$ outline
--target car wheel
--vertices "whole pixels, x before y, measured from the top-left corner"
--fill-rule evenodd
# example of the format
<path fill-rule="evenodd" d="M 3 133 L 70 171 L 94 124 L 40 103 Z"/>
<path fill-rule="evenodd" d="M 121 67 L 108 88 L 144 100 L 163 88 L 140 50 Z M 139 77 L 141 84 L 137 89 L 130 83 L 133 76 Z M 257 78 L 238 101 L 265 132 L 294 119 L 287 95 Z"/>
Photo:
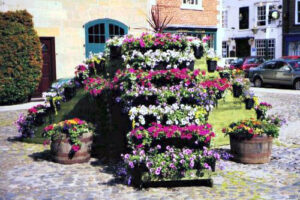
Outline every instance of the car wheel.
<path fill-rule="evenodd" d="M 294 87 L 296 90 L 300 90 L 300 79 L 299 79 L 295 81 L 294 86 Z"/>
<path fill-rule="evenodd" d="M 263 83 L 261 79 L 259 78 L 255 78 L 254 82 L 254 86 L 257 87 L 262 87 Z"/>

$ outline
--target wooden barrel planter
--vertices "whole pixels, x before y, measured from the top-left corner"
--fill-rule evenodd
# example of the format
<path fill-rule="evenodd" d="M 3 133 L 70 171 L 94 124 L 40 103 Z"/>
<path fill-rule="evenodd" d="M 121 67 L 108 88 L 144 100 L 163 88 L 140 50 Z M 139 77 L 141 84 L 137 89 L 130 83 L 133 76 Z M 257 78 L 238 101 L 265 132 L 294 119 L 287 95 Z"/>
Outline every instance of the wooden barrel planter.
<path fill-rule="evenodd" d="M 89 160 L 91 156 L 91 147 L 93 140 L 93 134 L 89 132 L 90 133 L 85 133 L 81 136 L 80 140 L 82 143 L 80 150 L 76 152 L 72 151 L 72 146 L 69 141 L 69 138 L 64 138 L 60 139 L 52 140 L 51 145 L 51 151 L 52 159 L 56 162 L 62 164 L 68 164 L 83 163 L 89 161 Z"/>
<path fill-rule="evenodd" d="M 237 139 L 231 136 L 230 137 L 230 142 L 231 152 L 234 157 L 235 161 L 247 164 L 259 164 L 268 163 L 270 160 L 272 149 L 272 142 L 273 138 L 272 137 L 264 136 L 258 136 L 251 139 L 242 139 L 244 140 Z"/>

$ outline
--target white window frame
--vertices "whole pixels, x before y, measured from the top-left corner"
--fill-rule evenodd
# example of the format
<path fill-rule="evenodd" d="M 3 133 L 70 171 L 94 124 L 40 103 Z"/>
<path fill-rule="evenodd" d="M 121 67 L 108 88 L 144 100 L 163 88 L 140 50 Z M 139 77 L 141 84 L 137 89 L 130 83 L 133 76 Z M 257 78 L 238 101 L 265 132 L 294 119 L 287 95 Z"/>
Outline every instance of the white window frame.
<path fill-rule="evenodd" d="M 267 57 L 273 59 L 275 58 L 276 54 L 276 40 L 274 39 L 256 39 L 255 41 L 255 45 L 257 52 L 257 56 Z M 268 55 L 266 55 L 266 49 L 268 49 Z"/>
<path fill-rule="evenodd" d="M 296 3 L 295 8 L 295 23 L 296 25 L 300 25 L 300 19 L 298 19 L 298 14 L 300 10 L 300 8 L 298 8 L 298 2 L 300 2 L 300 0 L 295 0 L 295 5 Z"/>
<path fill-rule="evenodd" d="M 181 9 L 185 9 L 198 10 L 204 10 L 202 6 L 202 1 L 204 0 L 182 0 L 181 3 Z"/>
<path fill-rule="evenodd" d="M 227 10 L 223 10 L 222 13 L 222 28 L 228 28 L 228 11 Z"/>
<path fill-rule="evenodd" d="M 263 27 L 267 26 L 268 22 L 268 13 L 267 15 L 268 11 L 268 6 L 267 5 L 263 5 L 261 6 L 257 6 L 256 11 L 256 25 L 259 27 Z M 265 18 L 264 22 L 265 20 L 265 25 L 259 25 L 258 22 L 259 22 L 258 15 L 259 17 L 258 13 L 258 9 L 261 7 L 265 7 Z M 264 20 L 259 20 L 261 21 L 262 21 Z"/>

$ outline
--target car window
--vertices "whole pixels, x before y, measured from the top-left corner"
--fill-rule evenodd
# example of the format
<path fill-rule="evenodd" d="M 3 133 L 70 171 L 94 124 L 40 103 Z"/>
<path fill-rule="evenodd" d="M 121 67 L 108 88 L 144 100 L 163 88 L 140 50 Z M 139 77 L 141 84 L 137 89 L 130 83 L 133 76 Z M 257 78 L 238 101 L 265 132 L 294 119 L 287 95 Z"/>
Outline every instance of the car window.
<path fill-rule="evenodd" d="M 276 62 L 276 64 L 274 65 L 274 69 L 279 69 L 277 70 L 284 68 L 282 67 L 289 65 L 287 63 L 280 61 Z"/>
<path fill-rule="evenodd" d="M 300 71 L 300 61 L 292 61 L 288 63 L 293 67 L 291 68 L 295 69 L 293 70 Z"/>
<path fill-rule="evenodd" d="M 255 64 L 256 63 L 256 59 L 254 58 L 248 58 L 245 63 L 246 64 Z"/>
<path fill-rule="evenodd" d="M 263 68 L 266 69 L 273 69 L 275 64 L 275 62 L 267 62 L 269 63 L 265 63 Z"/>

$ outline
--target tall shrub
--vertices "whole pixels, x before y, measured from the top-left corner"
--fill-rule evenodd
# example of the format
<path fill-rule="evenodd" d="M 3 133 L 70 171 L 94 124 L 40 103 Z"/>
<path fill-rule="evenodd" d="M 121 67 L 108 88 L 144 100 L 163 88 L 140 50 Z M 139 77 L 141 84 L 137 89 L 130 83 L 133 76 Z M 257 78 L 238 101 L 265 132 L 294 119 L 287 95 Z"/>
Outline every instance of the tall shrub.
<path fill-rule="evenodd" d="M 41 47 L 38 35 L 37 34 L 33 27 L 32 16 L 25 10 L 17 11 L 0 12 L 0 104 L 11 104 L 23 102 L 35 91 L 38 86 L 41 75 L 42 61 Z"/>

